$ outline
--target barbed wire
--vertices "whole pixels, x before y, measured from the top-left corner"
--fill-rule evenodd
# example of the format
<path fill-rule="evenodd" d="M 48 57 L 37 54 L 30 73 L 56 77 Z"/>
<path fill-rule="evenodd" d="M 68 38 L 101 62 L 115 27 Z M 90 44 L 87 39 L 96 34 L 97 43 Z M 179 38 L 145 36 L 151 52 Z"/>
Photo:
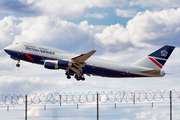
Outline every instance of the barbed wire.
<path fill-rule="evenodd" d="M 80 93 L 76 92 L 74 93 L 69 92 L 69 93 L 62 92 L 64 93 L 49 93 L 47 94 L 43 93 L 39 94 L 35 93 L 31 95 L 27 95 L 27 103 L 28 105 L 33 104 L 54 104 L 58 103 L 61 104 L 66 103 L 64 104 L 77 103 L 90 103 L 97 102 L 97 96 L 100 103 L 117 103 L 135 101 L 141 102 L 148 101 L 169 101 L 170 99 L 170 91 L 164 90 L 166 91 L 161 92 L 160 90 L 155 91 L 155 92 L 151 90 L 145 91 L 140 91 L 136 90 L 134 91 L 120 91 L 114 92 L 115 91 L 105 92 L 104 91 L 99 93 L 97 92 L 93 93 L 93 92 L 84 93 L 84 92 Z M 0 97 L 0 105 L 23 105 L 25 102 L 25 96 L 21 95 L 22 94 L 16 95 L 17 94 L 9 95 L 11 94 L 5 95 L 6 94 L 1 94 Z M 180 100 L 180 92 L 173 90 L 172 93 L 172 99 L 173 101 L 177 101 Z M 98 93 L 98 97 L 97 95 Z"/>

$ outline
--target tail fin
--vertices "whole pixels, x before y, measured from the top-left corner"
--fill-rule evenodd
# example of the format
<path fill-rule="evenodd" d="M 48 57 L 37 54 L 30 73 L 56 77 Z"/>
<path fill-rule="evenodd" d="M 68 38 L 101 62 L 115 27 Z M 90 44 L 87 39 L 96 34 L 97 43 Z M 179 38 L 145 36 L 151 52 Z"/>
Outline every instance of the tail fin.
<path fill-rule="evenodd" d="M 162 69 L 162 68 L 173 51 L 175 47 L 174 46 L 170 46 L 166 45 L 165 46 L 161 48 L 147 56 L 143 58 L 135 63 L 133 64 L 135 65 L 144 67 L 151 68 L 158 70 Z"/>

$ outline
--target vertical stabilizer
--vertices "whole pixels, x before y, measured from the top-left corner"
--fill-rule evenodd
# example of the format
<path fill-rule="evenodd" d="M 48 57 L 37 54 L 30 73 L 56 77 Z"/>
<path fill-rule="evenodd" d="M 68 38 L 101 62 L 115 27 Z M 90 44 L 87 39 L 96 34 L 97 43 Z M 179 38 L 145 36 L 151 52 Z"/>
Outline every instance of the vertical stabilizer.
<path fill-rule="evenodd" d="M 162 69 L 162 68 L 173 51 L 175 47 L 174 46 L 170 46 L 166 45 L 165 46 L 161 48 L 147 56 L 143 58 L 135 63 L 133 64 L 135 65 L 144 67 L 151 68 L 158 70 Z"/>

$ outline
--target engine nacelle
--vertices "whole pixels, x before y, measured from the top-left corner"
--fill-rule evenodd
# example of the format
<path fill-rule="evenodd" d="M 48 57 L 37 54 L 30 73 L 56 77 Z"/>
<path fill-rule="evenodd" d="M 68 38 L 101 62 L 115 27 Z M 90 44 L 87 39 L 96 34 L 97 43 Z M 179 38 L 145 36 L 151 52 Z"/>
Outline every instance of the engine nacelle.
<path fill-rule="evenodd" d="M 72 63 L 68 61 L 64 60 L 46 60 L 44 63 L 44 67 L 48 69 L 57 69 L 61 68 L 62 69 L 66 69 L 67 67 L 71 67 L 72 65 Z"/>
<path fill-rule="evenodd" d="M 72 65 L 72 63 L 66 60 L 58 60 L 58 67 L 63 69 L 64 68 L 71 67 Z"/>
<path fill-rule="evenodd" d="M 59 69 L 58 65 L 58 61 L 56 60 L 46 60 L 44 63 L 44 67 L 48 69 Z"/>

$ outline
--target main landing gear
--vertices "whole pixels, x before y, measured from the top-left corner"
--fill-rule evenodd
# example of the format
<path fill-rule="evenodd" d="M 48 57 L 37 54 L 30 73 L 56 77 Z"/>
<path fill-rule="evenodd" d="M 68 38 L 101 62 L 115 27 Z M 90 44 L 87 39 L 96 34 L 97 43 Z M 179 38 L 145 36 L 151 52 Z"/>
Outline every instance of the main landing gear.
<path fill-rule="evenodd" d="M 71 77 L 68 71 L 67 73 L 66 71 L 65 75 L 67 75 L 67 79 L 71 79 Z"/>
<path fill-rule="evenodd" d="M 74 76 L 78 82 L 79 81 L 81 80 L 84 81 L 85 79 L 85 77 L 83 76 L 78 76 L 77 74 Z"/>
<path fill-rule="evenodd" d="M 78 81 L 82 80 L 83 82 L 85 79 L 84 75 L 80 76 L 80 75 L 75 74 L 74 78 Z M 67 79 L 71 79 L 71 77 L 69 73 L 67 72 L 64 74 L 67 75 Z M 72 74 L 72 76 L 73 76 L 73 75 Z"/>
<path fill-rule="evenodd" d="M 67 79 L 71 79 L 71 76 L 69 75 L 67 75 Z"/>
<path fill-rule="evenodd" d="M 20 63 L 19 65 L 20 61 L 19 59 L 16 65 L 16 67 L 20 67 Z"/>

